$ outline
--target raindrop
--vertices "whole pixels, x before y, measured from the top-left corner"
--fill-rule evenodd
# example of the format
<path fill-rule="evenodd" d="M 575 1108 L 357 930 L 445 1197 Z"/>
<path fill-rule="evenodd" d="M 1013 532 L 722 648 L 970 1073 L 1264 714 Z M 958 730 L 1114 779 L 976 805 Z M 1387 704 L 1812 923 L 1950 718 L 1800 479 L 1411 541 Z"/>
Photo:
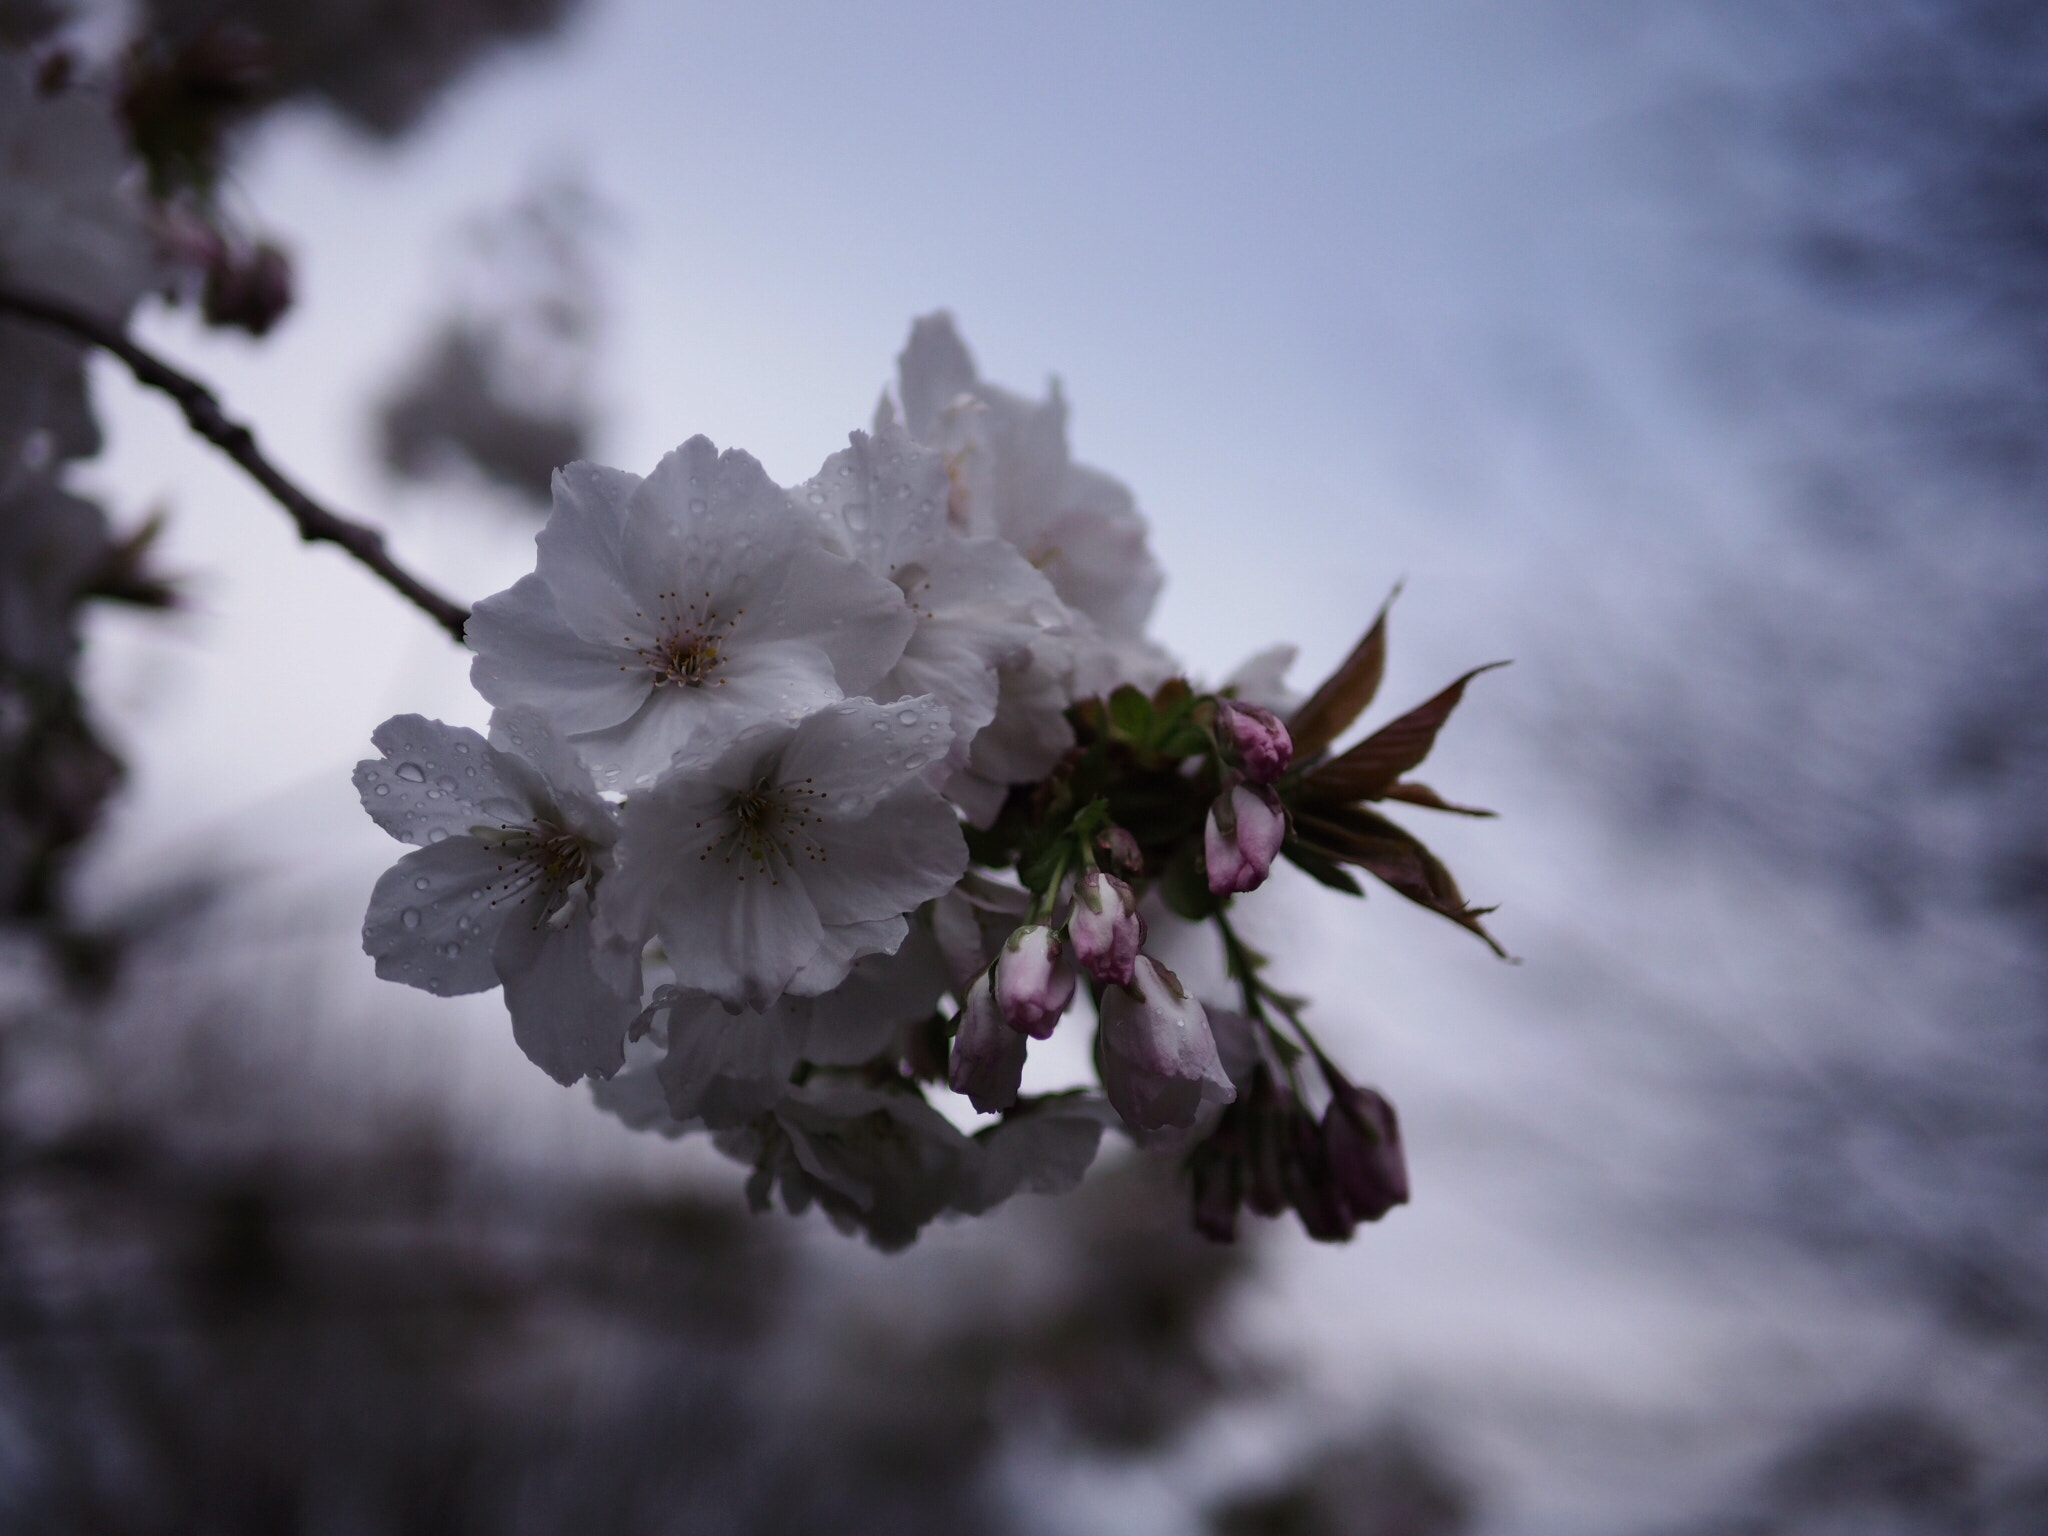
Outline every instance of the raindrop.
<path fill-rule="evenodd" d="M 808 494 L 808 501 L 815 506 L 822 506 L 826 500 L 825 492 L 813 488 Z"/>
<path fill-rule="evenodd" d="M 457 782 L 452 776 L 442 776 L 436 780 L 437 787 L 445 794 L 454 794 L 458 787 Z"/>
<path fill-rule="evenodd" d="M 402 925 L 409 930 L 416 930 L 421 924 L 421 913 L 416 909 L 408 908 L 403 910 L 401 917 Z"/>
<path fill-rule="evenodd" d="M 459 943 L 451 942 L 440 947 L 440 953 L 446 958 L 455 958 L 460 955 L 461 947 Z"/>
<path fill-rule="evenodd" d="M 688 509 L 692 516 L 704 516 L 708 510 L 708 505 L 706 500 L 702 497 L 689 499 Z"/>
<path fill-rule="evenodd" d="M 422 891 L 429 890 L 431 882 L 427 877 L 422 876 L 415 879 L 414 884 L 416 889 Z"/>
<path fill-rule="evenodd" d="M 863 531 L 868 525 L 868 507 L 866 503 L 855 502 L 847 504 L 843 510 L 844 520 L 849 528 L 857 532 Z"/>
<path fill-rule="evenodd" d="M 406 762 L 400 764 L 396 770 L 397 776 L 411 783 L 424 783 L 426 776 L 424 770 L 416 763 Z"/>
<path fill-rule="evenodd" d="M 390 793 L 390 787 L 384 784 L 380 784 L 375 787 L 374 794 L 378 797 L 387 797 Z"/>
<path fill-rule="evenodd" d="M 918 723 L 920 716 L 916 710 L 906 709 L 899 712 L 897 718 L 900 724 L 910 726 Z"/>
<path fill-rule="evenodd" d="M 440 827 L 435 827 L 428 833 L 428 842 L 437 844 L 445 840 L 449 835 L 447 829 Z"/>

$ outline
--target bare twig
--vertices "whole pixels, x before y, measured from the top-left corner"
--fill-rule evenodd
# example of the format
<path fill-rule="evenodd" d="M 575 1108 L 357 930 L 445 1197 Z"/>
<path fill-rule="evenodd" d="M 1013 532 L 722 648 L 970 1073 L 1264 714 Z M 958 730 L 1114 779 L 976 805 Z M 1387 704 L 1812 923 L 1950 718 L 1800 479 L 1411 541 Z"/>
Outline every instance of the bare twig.
<path fill-rule="evenodd" d="M 0 312 L 53 327 L 117 357 L 142 385 L 164 392 L 178 404 L 192 429 L 236 462 L 284 508 L 306 542 L 328 542 L 339 546 L 429 616 L 461 644 L 469 613 L 466 608 L 437 592 L 401 568 L 388 553 L 381 532 L 331 512 L 298 487 L 262 454 L 250 429 L 228 417 L 209 388 L 166 363 L 130 339 L 120 327 L 65 302 L 25 294 L 0 286 Z"/>

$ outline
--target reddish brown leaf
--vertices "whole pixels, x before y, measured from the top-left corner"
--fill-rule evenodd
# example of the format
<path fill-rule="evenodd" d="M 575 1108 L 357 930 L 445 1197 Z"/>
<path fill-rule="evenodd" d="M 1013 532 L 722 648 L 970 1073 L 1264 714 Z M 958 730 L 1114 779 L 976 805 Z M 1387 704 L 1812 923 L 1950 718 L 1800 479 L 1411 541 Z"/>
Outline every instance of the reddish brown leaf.
<path fill-rule="evenodd" d="M 1315 852 L 1360 867 L 1409 900 L 1444 916 L 1473 932 L 1505 959 L 1506 952 L 1485 929 L 1480 919 L 1494 909 L 1468 907 L 1451 873 L 1417 838 L 1386 818 L 1357 806 L 1321 805 L 1296 809 L 1295 838 Z"/>
<path fill-rule="evenodd" d="M 1391 784 L 1378 798 L 1396 800 L 1433 809 L 1471 817 L 1490 818 L 1498 814 L 1490 810 L 1460 805 L 1445 801 L 1429 786 L 1412 781 Z"/>
<path fill-rule="evenodd" d="M 1323 682 L 1287 722 L 1296 761 L 1306 761 L 1327 749 L 1373 701 L 1383 677 L 1386 658 L 1386 620 L 1392 602 L 1401 590 L 1398 584 L 1382 605 L 1372 625 L 1341 665 Z"/>
<path fill-rule="evenodd" d="M 1465 688 L 1474 677 L 1508 663 L 1500 662 L 1472 669 L 1431 699 L 1393 721 L 1336 758 L 1315 768 L 1303 779 L 1303 796 L 1320 801 L 1344 802 L 1380 798 L 1406 773 L 1421 763 L 1432 750 L 1437 734 L 1462 698 Z"/>

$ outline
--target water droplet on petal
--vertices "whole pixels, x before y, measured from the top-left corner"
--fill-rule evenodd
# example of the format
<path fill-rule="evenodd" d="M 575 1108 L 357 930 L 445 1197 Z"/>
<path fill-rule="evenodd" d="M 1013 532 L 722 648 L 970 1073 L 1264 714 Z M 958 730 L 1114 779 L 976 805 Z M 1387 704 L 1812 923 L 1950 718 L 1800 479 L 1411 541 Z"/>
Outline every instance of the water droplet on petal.
<path fill-rule="evenodd" d="M 461 947 L 459 943 L 451 942 L 440 947 L 440 953 L 446 958 L 455 958 L 460 955 Z"/>
<path fill-rule="evenodd" d="M 441 776 L 436 782 L 438 788 L 445 794 L 454 794 L 458 787 L 456 780 L 451 776 Z"/>
<path fill-rule="evenodd" d="M 899 712 L 897 717 L 900 724 L 908 726 L 917 724 L 920 718 L 919 712 L 912 709 L 906 709 Z"/>
<path fill-rule="evenodd" d="M 421 913 L 416 909 L 408 908 L 403 910 L 401 917 L 402 925 L 409 930 L 416 930 L 421 924 Z"/>
<path fill-rule="evenodd" d="M 428 833 L 428 842 L 437 844 L 445 840 L 449 835 L 447 829 L 440 827 L 435 827 Z"/>
<path fill-rule="evenodd" d="M 414 884 L 416 889 L 422 891 L 429 890 L 431 882 L 427 877 L 422 876 L 415 879 Z"/>
<path fill-rule="evenodd" d="M 417 763 L 406 762 L 398 765 L 395 771 L 398 777 L 412 783 L 424 783 L 426 775 L 424 771 Z"/>
<path fill-rule="evenodd" d="M 390 788 L 388 785 L 380 784 L 375 787 L 374 794 L 378 797 L 388 797 L 390 793 Z"/>

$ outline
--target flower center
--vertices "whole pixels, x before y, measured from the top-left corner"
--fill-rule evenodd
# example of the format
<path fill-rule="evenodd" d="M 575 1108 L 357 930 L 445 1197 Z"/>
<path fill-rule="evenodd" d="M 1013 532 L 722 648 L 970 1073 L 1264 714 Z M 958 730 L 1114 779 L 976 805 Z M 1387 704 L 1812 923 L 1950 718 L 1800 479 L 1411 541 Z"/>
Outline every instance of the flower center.
<path fill-rule="evenodd" d="M 657 637 L 652 645 L 637 646 L 634 651 L 655 675 L 655 687 L 670 685 L 692 689 L 723 684 L 718 674 L 732 629 L 745 612 L 741 608 L 725 619 L 712 604 L 712 594 L 706 591 L 698 601 L 685 602 L 678 593 L 660 593 L 661 612 L 656 627 Z"/>
<path fill-rule="evenodd" d="M 498 848 L 503 860 L 488 888 L 490 906 L 522 899 L 538 885 L 542 893 L 534 925 L 563 926 L 573 915 L 579 892 L 586 901 L 595 883 L 596 874 L 591 857 L 591 845 L 578 834 L 543 820 L 520 828 L 474 828 L 472 835 Z"/>
<path fill-rule="evenodd" d="M 813 831 L 819 819 L 812 802 L 824 800 L 826 794 L 813 789 L 809 778 L 790 784 L 779 783 L 766 775 L 736 794 L 731 803 L 731 829 L 721 842 L 709 845 L 699 857 L 706 860 L 720 852 L 726 865 L 738 864 L 737 877 L 744 882 L 749 873 L 767 876 L 771 884 L 779 884 L 785 870 L 793 869 L 800 862 L 822 862 L 829 855 Z"/>

